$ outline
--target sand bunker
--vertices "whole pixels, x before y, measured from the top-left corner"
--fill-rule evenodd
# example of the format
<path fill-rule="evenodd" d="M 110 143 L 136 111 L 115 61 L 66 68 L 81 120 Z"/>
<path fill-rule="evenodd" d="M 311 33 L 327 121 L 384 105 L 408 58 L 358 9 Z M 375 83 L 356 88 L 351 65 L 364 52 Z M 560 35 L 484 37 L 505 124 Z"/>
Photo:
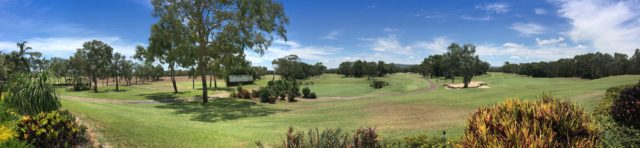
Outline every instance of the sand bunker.
<path fill-rule="evenodd" d="M 485 82 L 477 81 L 472 81 L 468 84 L 468 88 L 490 88 Z M 459 89 L 464 87 L 464 83 L 454 83 L 452 84 L 445 84 L 446 88 L 451 89 Z"/>

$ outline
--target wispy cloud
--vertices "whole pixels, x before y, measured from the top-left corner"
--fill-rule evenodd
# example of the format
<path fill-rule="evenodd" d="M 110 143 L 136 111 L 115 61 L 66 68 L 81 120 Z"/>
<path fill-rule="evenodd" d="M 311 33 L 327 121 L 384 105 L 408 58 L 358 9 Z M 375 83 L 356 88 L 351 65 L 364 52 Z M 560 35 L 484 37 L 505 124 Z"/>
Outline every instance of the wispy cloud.
<path fill-rule="evenodd" d="M 546 10 L 541 8 L 535 8 L 534 10 L 534 14 L 535 13 L 539 15 L 542 15 L 547 14 Z"/>
<path fill-rule="evenodd" d="M 604 52 L 619 52 L 628 54 L 632 54 L 633 49 L 640 48 L 640 10 L 640 1 L 622 1 L 608 2 L 595 0 L 569 1 L 562 1 L 559 13 L 561 17 L 568 19 L 571 27 L 566 35 L 575 42 L 590 44 L 599 51 Z"/>
<path fill-rule="evenodd" d="M 331 40 L 335 40 L 337 39 L 337 35 L 338 36 L 343 32 L 339 30 L 334 30 L 330 32 L 326 35 L 322 37 L 322 39 Z"/>
<path fill-rule="evenodd" d="M 430 54 L 439 54 L 444 53 L 447 51 L 447 47 L 454 41 L 452 41 L 446 37 L 437 37 L 430 41 L 419 41 L 414 43 L 411 47 L 417 49 L 424 49 L 430 51 Z"/>
<path fill-rule="evenodd" d="M 556 60 L 562 58 L 567 58 L 575 56 L 577 54 L 582 54 L 587 53 L 590 51 L 584 48 L 572 47 L 554 46 L 536 47 L 532 47 L 510 42 L 499 45 L 493 44 L 481 44 L 477 45 L 477 53 L 480 57 L 484 59 L 488 59 L 492 65 L 500 65 L 506 60 L 517 63 L 522 62 L 543 61 Z"/>
<path fill-rule="evenodd" d="M 471 16 L 463 15 L 459 17 L 464 20 L 475 21 L 488 21 L 492 20 L 492 16 L 488 15 L 484 16 Z"/>
<path fill-rule="evenodd" d="M 295 41 L 275 40 L 270 48 L 266 51 L 264 55 L 260 55 L 252 52 L 247 52 L 247 60 L 251 61 L 254 65 L 258 65 L 267 67 L 271 67 L 271 61 L 275 59 L 280 58 L 292 54 L 299 56 L 303 61 L 308 62 L 322 62 L 328 65 L 337 65 L 338 61 L 334 60 L 334 54 L 344 49 L 340 47 L 328 46 L 303 45 Z"/>
<path fill-rule="evenodd" d="M 489 3 L 487 4 L 476 5 L 475 8 L 477 9 L 484 10 L 489 12 L 498 14 L 502 13 L 506 13 L 510 11 L 509 9 L 509 5 L 505 3 Z"/>
<path fill-rule="evenodd" d="M 543 39 L 536 38 L 536 41 L 537 45 L 542 46 L 550 46 L 548 45 L 557 46 L 566 46 L 565 39 L 562 37 L 557 37 L 559 38 Z"/>
<path fill-rule="evenodd" d="M 516 31 L 517 31 L 522 35 L 528 36 L 531 35 L 543 34 L 546 29 L 545 27 L 536 23 L 529 22 L 531 23 L 515 23 L 509 28 Z"/>
<path fill-rule="evenodd" d="M 379 52 L 388 52 L 398 54 L 411 54 L 411 47 L 402 45 L 395 35 L 393 34 L 389 34 L 389 35 L 385 37 L 369 38 L 365 38 L 360 40 L 367 42 L 368 46 L 374 51 Z"/>

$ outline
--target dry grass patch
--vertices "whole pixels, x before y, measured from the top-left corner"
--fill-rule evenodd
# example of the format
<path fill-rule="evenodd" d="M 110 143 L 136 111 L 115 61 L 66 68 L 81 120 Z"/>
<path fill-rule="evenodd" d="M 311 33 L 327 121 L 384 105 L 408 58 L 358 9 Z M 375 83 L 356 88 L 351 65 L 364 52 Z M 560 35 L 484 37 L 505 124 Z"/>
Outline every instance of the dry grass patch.
<path fill-rule="evenodd" d="M 430 105 L 400 104 L 379 104 L 368 107 L 365 111 L 369 113 L 368 123 L 372 126 L 377 128 L 377 129 L 390 131 L 401 130 L 419 130 L 417 129 L 426 130 L 448 128 L 461 123 L 464 123 L 465 118 L 469 116 L 473 110 L 451 107 L 442 107 Z"/>

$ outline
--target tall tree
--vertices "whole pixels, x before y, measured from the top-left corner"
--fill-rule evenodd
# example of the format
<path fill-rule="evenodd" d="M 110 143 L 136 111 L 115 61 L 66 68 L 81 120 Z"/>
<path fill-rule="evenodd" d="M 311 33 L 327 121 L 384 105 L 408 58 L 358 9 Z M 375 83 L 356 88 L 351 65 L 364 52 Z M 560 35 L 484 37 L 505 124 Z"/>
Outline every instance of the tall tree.
<path fill-rule="evenodd" d="M 464 88 L 468 88 L 468 85 L 475 74 L 481 73 L 484 68 L 489 66 L 488 63 L 484 64 L 475 53 L 477 47 L 471 44 L 466 44 L 462 46 L 454 43 L 448 47 L 448 52 L 444 54 L 447 59 L 449 71 L 452 75 L 459 74 L 463 77 Z M 453 82 L 453 76 L 452 79 Z"/>
<path fill-rule="evenodd" d="M 98 77 L 101 77 L 108 73 L 109 69 L 109 65 L 111 65 L 112 54 L 113 48 L 106 44 L 102 42 L 97 40 L 92 40 L 94 41 L 84 42 L 82 50 L 86 51 L 88 62 L 88 67 L 90 70 L 86 71 L 88 75 L 93 82 L 94 86 L 93 89 L 96 94 L 98 92 L 97 81 Z"/>
<path fill-rule="evenodd" d="M 233 40 L 229 40 L 242 49 L 251 49 L 261 54 L 268 48 L 273 38 L 271 34 L 275 32 L 279 36 L 286 40 L 285 30 L 284 25 L 288 24 L 288 19 L 285 15 L 283 6 L 279 3 L 269 0 L 152 0 L 155 12 L 161 11 L 172 12 L 170 13 L 158 14 L 157 18 L 167 14 L 175 14 L 176 17 L 186 29 L 185 35 L 189 37 L 189 44 L 197 47 L 187 49 L 193 51 L 195 64 L 201 77 L 203 89 L 202 99 L 204 104 L 208 102 L 208 97 L 206 73 L 209 61 L 214 58 L 220 48 L 209 48 L 209 44 L 214 44 L 220 40 L 228 39 L 228 36 L 233 36 Z"/>
<path fill-rule="evenodd" d="M 126 58 L 126 57 L 121 54 L 117 52 L 113 55 L 111 62 L 112 64 L 111 70 L 112 68 L 113 75 L 115 79 L 116 85 L 116 92 L 119 91 L 119 79 L 121 75 L 123 72 L 123 63 L 125 62 Z"/>

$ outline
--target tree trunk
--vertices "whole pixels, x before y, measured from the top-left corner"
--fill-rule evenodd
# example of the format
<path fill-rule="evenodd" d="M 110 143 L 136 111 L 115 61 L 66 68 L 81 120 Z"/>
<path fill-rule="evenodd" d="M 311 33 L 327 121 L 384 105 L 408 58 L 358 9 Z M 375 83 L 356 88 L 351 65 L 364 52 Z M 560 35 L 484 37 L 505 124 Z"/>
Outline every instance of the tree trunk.
<path fill-rule="evenodd" d="M 116 74 L 115 77 L 116 88 L 116 92 L 119 91 L 119 85 L 118 74 Z"/>
<path fill-rule="evenodd" d="M 106 85 L 104 86 L 109 86 L 109 79 L 110 78 L 106 77 Z M 103 79 L 103 81 L 104 81 L 104 80 Z"/>
<path fill-rule="evenodd" d="M 173 63 L 169 65 L 170 71 L 170 76 L 174 90 L 174 93 L 177 94 L 178 92 L 178 91 L 175 78 L 174 68 L 174 64 Z"/>
<path fill-rule="evenodd" d="M 97 76 L 94 75 L 93 77 L 94 89 L 94 93 L 98 93 L 97 88 L 98 87 L 97 84 Z"/>
<path fill-rule="evenodd" d="M 195 90 L 195 72 L 192 76 L 192 89 Z"/>
<path fill-rule="evenodd" d="M 217 81 L 215 76 L 213 76 L 214 84 L 214 88 L 218 88 L 217 85 Z"/>
<path fill-rule="evenodd" d="M 206 63 L 203 58 L 202 60 L 201 58 L 199 65 L 200 73 L 202 84 L 202 90 L 203 94 L 202 96 L 203 104 L 209 103 L 208 102 L 208 92 L 206 82 L 207 84 L 206 73 L 205 75 L 206 69 Z"/>
<path fill-rule="evenodd" d="M 213 76 L 214 78 L 213 74 L 211 74 L 209 80 L 209 88 L 213 87 L 212 86 Z"/>

